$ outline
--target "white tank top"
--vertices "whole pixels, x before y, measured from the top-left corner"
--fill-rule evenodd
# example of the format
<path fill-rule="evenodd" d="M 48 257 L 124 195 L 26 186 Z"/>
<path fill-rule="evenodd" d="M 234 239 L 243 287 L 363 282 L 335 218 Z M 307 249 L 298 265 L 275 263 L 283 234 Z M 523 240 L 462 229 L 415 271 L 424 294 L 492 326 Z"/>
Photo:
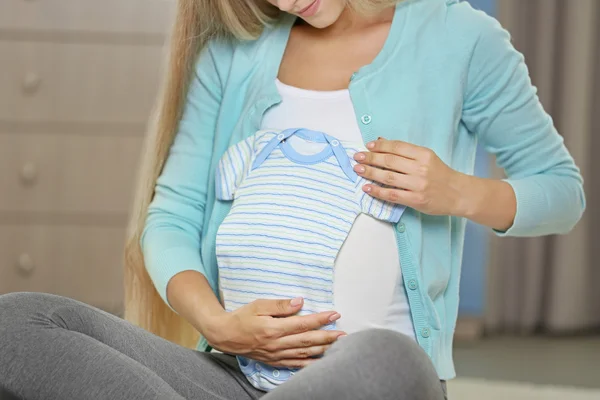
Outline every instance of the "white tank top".
<path fill-rule="evenodd" d="M 400 332 L 414 338 L 414 330 L 401 274 L 399 257 L 392 225 L 375 219 L 365 214 L 359 214 L 349 234 L 336 259 L 334 277 L 334 298 L 335 308 L 343 317 L 337 321 L 337 328 L 350 334 L 362 330 L 372 328 L 385 328 Z M 327 91 L 315 91 L 296 88 L 285 84 L 277 80 L 276 84 L 282 99 L 281 103 L 269 109 L 264 116 L 261 125 L 261 129 L 271 129 L 306 128 L 323 132 L 342 140 L 363 143 L 350 95 L 349 90 Z"/>

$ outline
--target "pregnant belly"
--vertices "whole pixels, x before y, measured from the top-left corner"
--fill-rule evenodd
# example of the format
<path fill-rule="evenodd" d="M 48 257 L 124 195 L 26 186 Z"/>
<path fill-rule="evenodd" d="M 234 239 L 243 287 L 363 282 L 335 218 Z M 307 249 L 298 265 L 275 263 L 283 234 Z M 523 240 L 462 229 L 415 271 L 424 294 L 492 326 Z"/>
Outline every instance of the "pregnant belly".
<path fill-rule="evenodd" d="M 400 262 L 393 227 L 388 223 L 377 220 L 362 213 L 357 218 L 336 259 L 334 275 L 334 307 L 343 317 L 337 322 L 337 328 L 351 333 L 370 328 L 381 328 L 394 329 L 396 324 L 388 319 L 389 310 L 398 297 L 394 296 L 396 287 L 401 284 Z M 404 312 L 409 315 L 407 303 Z"/>
<path fill-rule="evenodd" d="M 258 299 L 282 299 L 304 297 L 304 306 L 299 315 L 333 310 L 333 269 L 336 254 L 343 241 L 343 236 L 339 235 L 332 240 L 322 237 L 327 229 L 311 232 L 296 231 L 291 224 L 288 230 L 283 224 L 265 222 L 265 219 L 251 220 L 242 215 L 228 214 L 217 233 L 216 244 L 216 252 L 219 270 L 219 283 L 226 309 L 230 311 Z"/>

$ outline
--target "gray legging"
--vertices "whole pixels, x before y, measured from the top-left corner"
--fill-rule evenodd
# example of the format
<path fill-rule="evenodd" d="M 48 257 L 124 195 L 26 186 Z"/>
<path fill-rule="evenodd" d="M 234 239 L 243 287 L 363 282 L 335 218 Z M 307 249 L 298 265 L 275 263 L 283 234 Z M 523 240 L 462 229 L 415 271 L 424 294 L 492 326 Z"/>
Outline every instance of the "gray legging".
<path fill-rule="evenodd" d="M 15 398 L 31 400 L 72 399 L 145 399 L 229 399 L 236 400 L 257 399 L 263 396 L 265 400 L 355 399 L 444 400 L 444 386 L 439 380 L 432 364 L 424 352 L 410 339 L 400 334 L 385 330 L 370 330 L 354 334 L 340 340 L 316 363 L 306 368 L 268 395 L 252 387 L 242 374 L 233 356 L 216 353 L 203 353 L 184 348 L 157 337 L 114 316 L 80 302 L 52 295 L 32 293 L 15 293 L 0 296 L 0 388 Z"/>

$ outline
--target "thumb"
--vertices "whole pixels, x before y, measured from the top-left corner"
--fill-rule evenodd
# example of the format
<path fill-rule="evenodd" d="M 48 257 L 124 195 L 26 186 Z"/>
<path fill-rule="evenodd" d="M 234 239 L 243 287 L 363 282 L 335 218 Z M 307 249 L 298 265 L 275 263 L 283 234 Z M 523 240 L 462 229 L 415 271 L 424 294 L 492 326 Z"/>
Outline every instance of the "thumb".
<path fill-rule="evenodd" d="M 257 315 L 264 316 L 282 317 L 294 315 L 302 308 L 303 302 L 303 298 L 299 297 L 294 299 L 270 300 L 263 299 L 254 301 L 254 310 Z"/>

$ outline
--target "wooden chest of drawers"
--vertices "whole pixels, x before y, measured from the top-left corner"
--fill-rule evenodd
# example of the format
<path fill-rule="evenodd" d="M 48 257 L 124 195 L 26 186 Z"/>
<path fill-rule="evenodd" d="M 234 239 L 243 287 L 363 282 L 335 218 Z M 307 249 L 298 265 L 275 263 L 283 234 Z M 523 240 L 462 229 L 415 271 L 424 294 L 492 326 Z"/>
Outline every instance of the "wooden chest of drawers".
<path fill-rule="evenodd" d="M 5 0 L 0 3 L 0 168 L 0 294 L 15 291 L 43 291 L 71 297 L 116 313 L 122 309 L 122 254 L 128 212 L 133 194 L 134 181 L 146 125 L 157 92 L 164 51 L 163 45 L 174 8 L 174 0 Z"/>

